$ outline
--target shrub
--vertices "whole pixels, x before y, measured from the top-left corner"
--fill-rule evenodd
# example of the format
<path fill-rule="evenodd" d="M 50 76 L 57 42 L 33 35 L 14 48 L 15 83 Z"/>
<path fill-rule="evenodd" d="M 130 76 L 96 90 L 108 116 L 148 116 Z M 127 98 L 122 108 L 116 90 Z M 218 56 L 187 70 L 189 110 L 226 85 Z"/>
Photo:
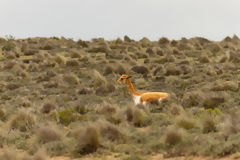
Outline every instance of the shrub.
<path fill-rule="evenodd" d="M 99 95 L 104 96 L 115 91 L 115 86 L 113 84 L 109 83 L 105 85 L 103 85 L 101 86 L 96 89 L 96 95 Z"/>
<path fill-rule="evenodd" d="M 74 121 L 73 113 L 71 109 L 64 109 L 66 110 L 59 111 L 59 117 L 60 123 L 65 124 L 63 125 L 68 125 L 73 121 Z"/>
<path fill-rule="evenodd" d="M 75 107 L 75 109 L 78 113 L 82 114 L 86 114 L 88 111 L 88 110 L 85 106 L 81 105 L 79 107 L 79 105 Z"/>
<path fill-rule="evenodd" d="M 35 119 L 34 118 L 31 114 L 24 111 L 19 111 L 10 121 L 10 128 L 13 129 L 17 129 L 21 131 L 22 132 L 24 132 L 34 127 L 35 123 Z"/>
<path fill-rule="evenodd" d="M 75 85 L 79 83 L 79 79 L 75 74 L 71 73 L 70 74 L 66 74 L 63 76 L 63 80 L 69 84 L 70 85 Z"/>
<path fill-rule="evenodd" d="M 47 143 L 51 141 L 55 141 L 60 140 L 61 136 L 59 132 L 55 129 L 54 129 L 50 126 L 41 126 L 36 132 L 37 138 L 40 143 Z"/>
<path fill-rule="evenodd" d="M 203 56 L 202 55 L 199 59 L 200 63 L 209 63 L 210 61 L 207 55 Z"/>
<path fill-rule="evenodd" d="M 65 57 L 60 55 L 57 55 L 55 58 L 55 62 L 59 63 L 57 64 L 62 64 L 62 65 L 66 64 L 66 60 L 67 61 Z"/>
<path fill-rule="evenodd" d="M 203 101 L 203 106 L 206 108 L 215 108 L 219 106 L 217 105 L 221 105 L 220 104 L 225 102 L 225 98 L 220 96 L 214 96 L 208 95 L 210 96 L 206 96 Z"/>
<path fill-rule="evenodd" d="M 146 116 L 144 112 L 139 109 L 135 109 L 133 112 L 133 117 L 132 121 L 135 126 L 140 127 L 144 126 L 145 124 L 144 123 L 146 119 Z"/>
<path fill-rule="evenodd" d="M 107 84 L 107 82 L 106 78 L 102 75 L 101 76 L 101 72 L 100 74 L 97 70 L 94 70 L 93 73 L 94 85 L 95 87 L 99 87 Z"/>
<path fill-rule="evenodd" d="M 78 144 L 77 145 L 74 152 L 77 154 L 79 154 L 83 155 L 91 153 L 97 151 L 98 148 L 100 144 L 99 143 L 99 135 L 97 129 L 95 127 L 91 127 L 91 126 L 86 128 L 85 132 L 76 139 Z"/>
<path fill-rule="evenodd" d="M 170 65 L 170 66 L 165 67 L 166 69 L 166 73 L 164 74 L 168 76 L 173 75 L 180 75 L 181 74 L 181 70 L 179 69 L 175 66 Z"/>
<path fill-rule="evenodd" d="M 127 42 L 131 42 L 132 41 L 126 34 L 124 37 L 124 41 Z"/>
<path fill-rule="evenodd" d="M 208 116 L 205 116 L 202 120 L 202 129 L 203 133 L 215 132 L 216 130 L 216 126 L 215 122 L 213 118 Z"/>
<path fill-rule="evenodd" d="M 51 110 L 56 109 L 56 108 L 55 104 L 51 103 L 46 103 L 42 106 L 41 111 L 43 113 L 50 113 Z"/>
<path fill-rule="evenodd" d="M 163 38 L 160 38 L 158 42 L 160 45 L 164 45 L 169 43 L 170 41 L 165 37 L 161 37 Z"/>
<path fill-rule="evenodd" d="M 133 66 L 131 69 L 135 72 L 141 74 L 147 74 L 149 72 L 148 68 L 147 68 L 144 66 Z"/>
<path fill-rule="evenodd" d="M 125 68 L 122 64 L 118 64 L 116 67 L 114 72 L 118 74 L 122 74 L 120 75 L 125 74 L 127 73 L 127 71 L 126 66 Z"/>
<path fill-rule="evenodd" d="M 106 121 L 100 121 L 98 122 L 99 124 L 99 129 L 100 127 L 99 131 L 101 136 L 106 138 L 111 141 L 114 141 L 120 143 L 124 143 L 126 141 L 126 137 L 118 127 L 113 124 L 110 123 Z"/>
<path fill-rule="evenodd" d="M 10 83 L 6 85 L 6 89 L 13 90 L 20 88 L 20 84 L 12 83 Z"/>
<path fill-rule="evenodd" d="M 176 115 L 180 115 L 184 110 L 182 106 L 181 105 L 173 104 L 171 105 L 169 110 L 171 114 Z"/>
<path fill-rule="evenodd" d="M 185 116 L 187 115 L 182 115 L 178 117 L 177 116 L 176 122 L 178 126 L 187 130 L 192 129 L 195 125 L 195 124 L 194 120 L 188 117 Z"/>
<path fill-rule="evenodd" d="M 127 120 L 130 121 L 134 120 L 133 119 L 133 108 L 129 107 L 125 110 L 126 117 L 127 115 Z"/>
<path fill-rule="evenodd" d="M 73 59 L 71 60 L 67 60 L 66 65 L 70 67 L 74 67 L 79 66 L 79 62 L 77 60 Z"/>
<path fill-rule="evenodd" d="M 2 48 L 3 51 L 10 51 L 14 49 L 15 49 L 16 45 L 11 41 L 10 42 L 9 40 L 5 42 Z"/>
<path fill-rule="evenodd" d="M 114 68 L 110 65 L 106 65 L 104 69 L 104 74 L 102 75 L 108 75 L 113 73 L 114 72 Z"/>
<path fill-rule="evenodd" d="M 178 129 L 175 127 L 171 128 L 168 128 L 168 129 L 165 136 L 165 144 L 170 145 L 170 146 L 175 145 L 182 141 L 182 134 L 179 129 Z"/>

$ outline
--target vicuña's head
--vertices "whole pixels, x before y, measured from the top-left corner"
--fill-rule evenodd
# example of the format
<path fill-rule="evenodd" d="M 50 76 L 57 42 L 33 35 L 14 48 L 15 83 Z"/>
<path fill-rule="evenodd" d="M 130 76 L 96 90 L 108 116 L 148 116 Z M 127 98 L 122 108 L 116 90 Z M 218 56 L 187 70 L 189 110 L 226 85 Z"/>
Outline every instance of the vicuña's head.
<path fill-rule="evenodd" d="M 119 83 L 125 83 L 127 81 L 125 80 L 131 78 L 132 77 L 127 75 L 123 75 L 116 81 Z"/>

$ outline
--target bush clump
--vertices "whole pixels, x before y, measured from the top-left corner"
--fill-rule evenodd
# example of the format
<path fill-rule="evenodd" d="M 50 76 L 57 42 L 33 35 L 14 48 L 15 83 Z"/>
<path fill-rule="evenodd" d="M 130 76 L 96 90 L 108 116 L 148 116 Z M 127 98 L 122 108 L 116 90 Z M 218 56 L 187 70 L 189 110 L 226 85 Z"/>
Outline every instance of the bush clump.
<path fill-rule="evenodd" d="M 10 128 L 13 129 L 17 129 L 22 132 L 25 132 L 34 127 L 35 123 L 35 119 L 31 114 L 24 111 L 21 111 L 17 113 L 18 114 L 14 116 L 10 121 Z"/>
<path fill-rule="evenodd" d="M 137 73 L 142 74 L 147 74 L 149 72 L 148 68 L 147 68 L 144 66 L 134 66 L 130 69 Z"/>
<path fill-rule="evenodd" d="M 75 67 L 79 66 L 79 62 L 77 60 L 73 59 L 72 60 L 68 60 L 66 61 L 66 65 L 70 67 Z"/>
<path fill-rule="evenodd" d="M 69 125 L 73 120 L 74 122 L 73 111 L 70 109 L 64 109 L 66 110 L 59 111 L 59 117 L 60 123 L 61 123 L 65 125 Z"/>
<path fill-rule="evenodd" d="M 79 79 L 75 74 L 71 73 L 70 74 L 66 74 L 63 76 L 63 80 L 69 84 L 70 85 L 74 85 L 79 84 Z"/>
<path fill-rule="evenodd" d="M 41 111 L 41 112 L 46 114 L 50 113 L 51 110 L 56 109 L 56 105 L 52 103 L 46 103 L 42 106 Z"/>
<path fill-rule="evenodd" d="M 163 37 L 159 39 L 158 43 L 162 45 L 169 44 L 170 41 L 165 37 Z"/>
<path fill-rule="evenodd" d="M 133 114 L 132 121 L 135 126 L 139 127 L 143 127 L 145 124 L 146 117 L 145 113 L 141 110 L 139 109 L 135 109 L 133 112 Z"/>
<path fill-rule="evenodd" d="M 214 119 L 210 116 L 205 116 L 202 120 L 202 129 L 203 133 L 216 132 L 216 125 Z"/>
<path fill-rule="evenodd" d="M 53 127 L 47 126 L 41 126 L 36 132 L 37 138 L 40 143 L 48 143 L 48 142 L 60 140 L 61 136 L 59 132 L 55 129 L 51 128 Z"/>
<path fill-rule="evenodd" d="M 165 144 L 172 146 L 177 144 L 182 141 L 182 134 L 178 128 L 174 127 L 173 128 L 169 128 L 166 133 L 165 138 Z"/>
<path fill-rule="evenodd" d="M 89 125 L 83 133 L 83 134 L 77 137 L 76 140 L 78 144 L 77 145 L 75 148 L 75 154 L 78 154 L 83 155 L 88 154 L 94 152 L 96 152 L 100 144 L 99 139 L 99 134 L 96 128 L 91 126 L 90 127 Z"/>
<path fill-rule="evenodd" d="M 184 115 L 177 117 L 177 118 L 176 122 L 178 126 L 187 130 L 194 128 L 195 124 L 194 120 L 190 118 L 185 115 Z"/>

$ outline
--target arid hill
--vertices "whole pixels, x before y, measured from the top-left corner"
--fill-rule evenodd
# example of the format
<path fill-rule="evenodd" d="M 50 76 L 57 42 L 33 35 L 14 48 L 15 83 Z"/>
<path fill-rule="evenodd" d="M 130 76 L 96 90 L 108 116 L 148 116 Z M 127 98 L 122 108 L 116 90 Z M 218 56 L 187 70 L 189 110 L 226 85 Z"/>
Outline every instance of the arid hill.
<path fill-rule="evenodd" d="M 126 36 L 122 39 L 107 41 L 102 38 L 97 38 L 90 41 L 67 39 L 63 37 L 15 39 L 11 36 L 0 38 L 0 122 L 1 129 L 0 136 L 0 145 L 3 149 L 0 159 L 13 160 L 17 159 L 22 160 L 30 159 L 43 160 L 53 157 L 62 156 L 71 158 L 88 157 L 110 157 L 121 160 L 135 160 L 154 159 L 154 155 L 162 155 L 166 158 L 185 156 L 205 157 L 209 156 L 217 158 L 229 155 L 239 155 L 240 149 L 240 94 L 239 87 L 240 65 L 240 39 L 235 35 L 217 42 L 198 37 L 189 39 L 183 38 L 179 40 L 170 40 L 164 37 L 155 42 L 145 38 L 137 41 Z M 160 91 L 170 93 L 172 97 L 161 103 L 153 103 L 146 106 L 135 106 L 126 86 L 118 84 L 117 79 L 123 74 L 131 75 L 134 87 L 139 91 Z"/>

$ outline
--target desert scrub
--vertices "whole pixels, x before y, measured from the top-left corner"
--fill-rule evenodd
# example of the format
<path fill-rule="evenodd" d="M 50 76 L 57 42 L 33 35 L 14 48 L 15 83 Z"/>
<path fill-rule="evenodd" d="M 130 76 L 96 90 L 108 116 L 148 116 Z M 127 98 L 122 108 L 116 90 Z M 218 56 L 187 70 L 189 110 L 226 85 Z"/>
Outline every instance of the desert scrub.
<path fill-rule="evenodd" d="M 122 64 L 118 63 L 120 64 L 117 64 L 115 70 L 113 71 L 117 74 L 124 74 L 128 73 L 128 71 L 127 67 L 126 67 Z"/>
<path fill-rule="evenodd" d="M 69 60 L 66 61 L 66 66 L 71 67 L 75 67 L 79 66 L 79 62 L 77 60 L 73 59 Z"/>
<path fill-rule="evenodd" d="M 187 130 L 191 129 L 195 127 L 195 121 L 191 118 L 186 115 L 182 115 L 184 114 L 181 115 L 176 118 L 176 122 L 177 126 L 178 126 Z"/>
<path fill-rule="evenodd" d="M 95 87 L 99 87 L 103 85 L 106 85 L 107 83 L 107 82 L 106 78 L 102 75 L 101 76 L 101 72 L 100 74 L 97 70 L 93 70 L 93 72 L 92 76 L 94 80 L 94 82 L 93 82 Z"/>
<path fill-rule="evenodd" d="M 59 111 L 59 117 L 60 123 L 61 123 L 65 125 L 69 125 L 73 120 L 74 122 L 73 111 L 70 109 L 64 109 L 66 110 Z"/>
<path fill-rule="evenodd" d="M 95 93 L 97 94 L 95 95 L 104 96 L 105 96 L 109 94 L 110 93 L 114 92 L 115 90 L 115 86 L 113 84 L 109 83 L 108 84 L 102 85 L 101 86 L 97 88 Z"/>
<path fill-rule="evenodd" d="M 148 68 L 147 68 L 144 66 L 134 66 L 130 69 L 137 73 L 142 74 L 147 74 L 149 72 Z"/>
<path fill-rule="evenodd" d="M 108 64 L 108 65 L 105 66 L 103 75 L 108 75 L 114 73 L 114 67 L 113 66 Z"/>
<path fill-rule="evenodd" d="M 202 129 L 203 133 L 216 132 L 216 128 L 217 130 L 214 118 L 211 116 L 204 116 L 201 122 L 202 122 Z"/>
<path fill-rule="evenodd" d="M 94 152 L 96 152 L 98 148 L 100 145 L 99 138 L 99 134 L 96 128 L 92 126 L 87 126 L 84 132 L 77 137 L 76 138 L 77 145 L 76 146 L 73 152 L 74 155 L 77 156 L 88 154 Z"/>
<path fill-rule="evenodd" d="M 163 37 L 158 40 L 158 44 L 163 45 L 169 44 L 170 41 L 165 37 Z"/>
<path fill-rule="evenodd" d="M 70 85 L 75 85 L 79 84 L 79 79 L 76 75 L 72 73 L 67 73 L 69 74 L 64 74 L 63 76 L 63 80 L 69 84 Z"/>
<path fill-rule="evenodd" d="M 34 116 L 29 113 L 25 111 L 20 111 L 10 119 L 10 129 L 17 129 L 22 132 L 25 132 L 31 129 L 35 126 L 36 121 L 34 117 Z"/>
<path fill-rule="evenodd" d="M 172 146 L 177 144 L 181 142 L 182 140 L 182 134 L 180 130 L 176 127 L 169 127 L 166 132 L 165 135 L 165 140 L 164 140 L 166 145 L 168 145 Z"/>
<path fill-rule="evenodd" d="M 140 109 L 134 109 L 133 114 L 133 116 L 132 120 L 133 124 L 137 127 L 143 127 L 147 125 L 150 125 L 148 124 L 152 122 L 151 121 L 147 116 L 145 112 Z"/>
<path fill-rule="evenodd" d="M 108 140 L 119 143 L 125 143 L 126 141 L 126 136 L 123 132 L 123 131 L 119 129 L 119 127 L 107 121 L 100 120 L 98 121 L 99 131 L 99 135 L 100 135 Z"/>
<path fill-rule="evenodd" d="M 48 102 L 44 104 L 41 109 L 41 112 L 46 114 L 50 113 L 51 110 L 56 109 L 56 105 L 52 103 Z"/>
<path fill-rule="evenodd" d="M 61 136 L 60 131 L 59 131 L 53 127 L 51 126 L 45 126 L 41 125 L 39 129 L 37 129 L 36 133 L 37 139 L 39 143 L 44 143 L 42 144 L 47 143 L 53 141 L 57 141 L 61 139 Z"/>
<path fill-rule="evenodd" d="M 55 62 L 61 65 L 65 65 L 67 60 L 64 56 L 60 55 L 57 55 L 55 58 Z"/>

